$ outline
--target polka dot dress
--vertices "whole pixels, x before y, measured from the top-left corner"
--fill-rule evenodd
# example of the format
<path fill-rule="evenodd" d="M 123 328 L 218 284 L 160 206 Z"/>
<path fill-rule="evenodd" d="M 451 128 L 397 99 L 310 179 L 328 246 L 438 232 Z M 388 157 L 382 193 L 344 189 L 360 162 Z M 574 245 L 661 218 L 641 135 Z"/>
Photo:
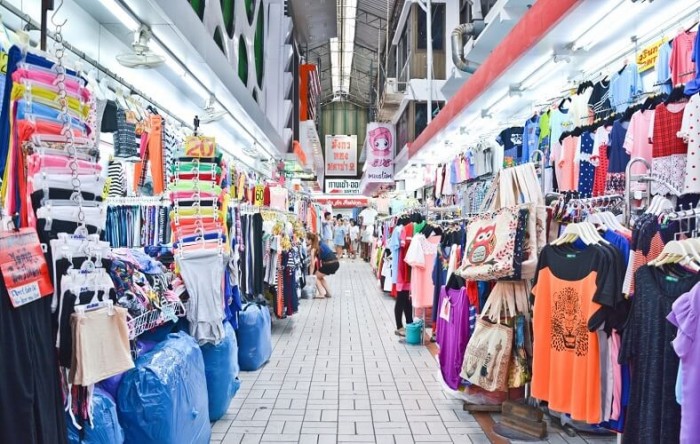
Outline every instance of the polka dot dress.
<path fill-rule="evenodd" d="M 578 186 L 578 190 L 581 197 L 587 198 L 592 196 L 595 172 L 595 167 L 591 162 L 591 156 L 593 152 L 594 144 L 593 134 L 589 132 L 585 132 L 581 134 L 580 159 Z"/>
<path fill-rule="evenodd" d="M 700 193 L 700 95 L 696 94 L 690 98 L 689 102 L 685 107 L 681 129 L 679 136 L 683 137 L 688 144 L 688 152 L 687 154 L 684 183 L 682 191 L 683 194 L 696 193 Z"/>

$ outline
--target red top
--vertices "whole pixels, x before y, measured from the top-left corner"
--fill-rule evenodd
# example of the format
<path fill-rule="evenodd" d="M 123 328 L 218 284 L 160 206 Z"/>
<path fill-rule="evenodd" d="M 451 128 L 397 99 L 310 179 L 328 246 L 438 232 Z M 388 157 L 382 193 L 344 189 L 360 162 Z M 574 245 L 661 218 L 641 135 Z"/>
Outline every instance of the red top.
<path fill-rule="evenodd" d="M 396 287 L 396 291 L 406 291 L 410 290 L 411 283 L 410 266 L 405 262 L 406 252 L 407 252 L 414 234 L 414 223 L 407 223 L 404 227 L 401 233 L 401 243 L 399 251 L 399 260 L 398 273 Z"/>
<path fill-rule="evenodd" d="M 685 103 L 674 103 L 669 105 L 663 104 L 657 105 L 654 117 L 652 158 L 657 158 L 675 154 L 687 154 L 687 145 L 682 138 L 677 135 L 681 128 Z"/>

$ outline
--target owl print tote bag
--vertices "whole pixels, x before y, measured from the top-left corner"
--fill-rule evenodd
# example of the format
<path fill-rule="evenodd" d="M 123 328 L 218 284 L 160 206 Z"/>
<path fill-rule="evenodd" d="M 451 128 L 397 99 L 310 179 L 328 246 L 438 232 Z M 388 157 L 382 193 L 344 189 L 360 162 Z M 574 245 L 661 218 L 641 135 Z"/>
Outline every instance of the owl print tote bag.
<path fill-rule="evenodd" d="M 466 231 L 466 248 L 461 268 L 456 271 L 458 275 L 468 280 L 477 280 L 484 281 L 508 278 L 520 279 L 520 265 L 522 260 L 525 225 L 527 221 L 527 208 L 519 206 L 505 207 L 493 212 L 485 212 L 468 219 Z"/>

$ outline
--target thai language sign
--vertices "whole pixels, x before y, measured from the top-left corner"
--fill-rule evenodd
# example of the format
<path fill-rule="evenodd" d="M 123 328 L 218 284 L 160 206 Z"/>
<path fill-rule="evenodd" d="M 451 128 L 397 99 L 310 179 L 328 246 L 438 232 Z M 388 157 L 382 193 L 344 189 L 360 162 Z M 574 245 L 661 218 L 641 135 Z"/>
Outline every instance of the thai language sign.
<path fill-rule="evenodd" d="M 325 193 L 330 194 L 355 195 L 360 195 L 360 179 L 325 179 Z"/>
<path fill-rule="evenodd" d="M 325 176 L 357 176 L 357 136 L 353 135 L 349 136 L 345 135 L 327 135 L 325 142 Z"/>

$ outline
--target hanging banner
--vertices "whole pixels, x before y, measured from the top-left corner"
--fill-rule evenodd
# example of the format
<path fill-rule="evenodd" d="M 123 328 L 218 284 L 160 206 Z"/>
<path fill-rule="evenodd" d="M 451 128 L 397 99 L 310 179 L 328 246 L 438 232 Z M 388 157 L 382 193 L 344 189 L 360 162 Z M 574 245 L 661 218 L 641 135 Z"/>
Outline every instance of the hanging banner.
<path fill-rule="evenodd" d="M 367 125 L 366 147 L 366 151 L 367 158 L 364 177 L 368 183 L 382 183 L 393 182 L 394 167 L 393 162 L 396 138 L 394 125 L 385 123 L 372 122 Z"/>
<path fill-rule="evenodd" d="M 328 194 L 355 195 L 360 195 L 360 179 L 325 179 L 325 193 Z"/>
<path fill-rule="evenodd" d="M 357 176 L 357 136 L 353 135 L 349 136 L 345 135 L 326 135 L 325 146 L 325 175 L 330 176 Z"/>
<path fill-rule="evenodd" d="M 364 197 L 349 197 L 340 197 L 334 198 L 322 197 L 314 198 L 314 201 L 322 205 L 330 205 L 334 208 L 355 208 L 367 206 L 368 202 L 368 198 Z"/>
<path fill-rule="evenodd" d="M 668 40 L 666 38 L 662 38 L 658 40 L 651 43 L 645 47 L 638 53 L 637 58 L 638 72 L 642 73 L 646 71 L 655 67 L 658 58 L 660 46 Z"/>
<path fill-rule="evenodd" d="M 324 174 L 324 162 L 321 143 L 319 136 L 316 130 L 316 126 L 313 120 L 303 121 L 299 123 L 299 131 L 300 133 L 299 142 L 307 157 L 310 160 L 307 165 L 311 172 L 315 173 L 319 182 L 319 186 L 323 186 Z"/>

